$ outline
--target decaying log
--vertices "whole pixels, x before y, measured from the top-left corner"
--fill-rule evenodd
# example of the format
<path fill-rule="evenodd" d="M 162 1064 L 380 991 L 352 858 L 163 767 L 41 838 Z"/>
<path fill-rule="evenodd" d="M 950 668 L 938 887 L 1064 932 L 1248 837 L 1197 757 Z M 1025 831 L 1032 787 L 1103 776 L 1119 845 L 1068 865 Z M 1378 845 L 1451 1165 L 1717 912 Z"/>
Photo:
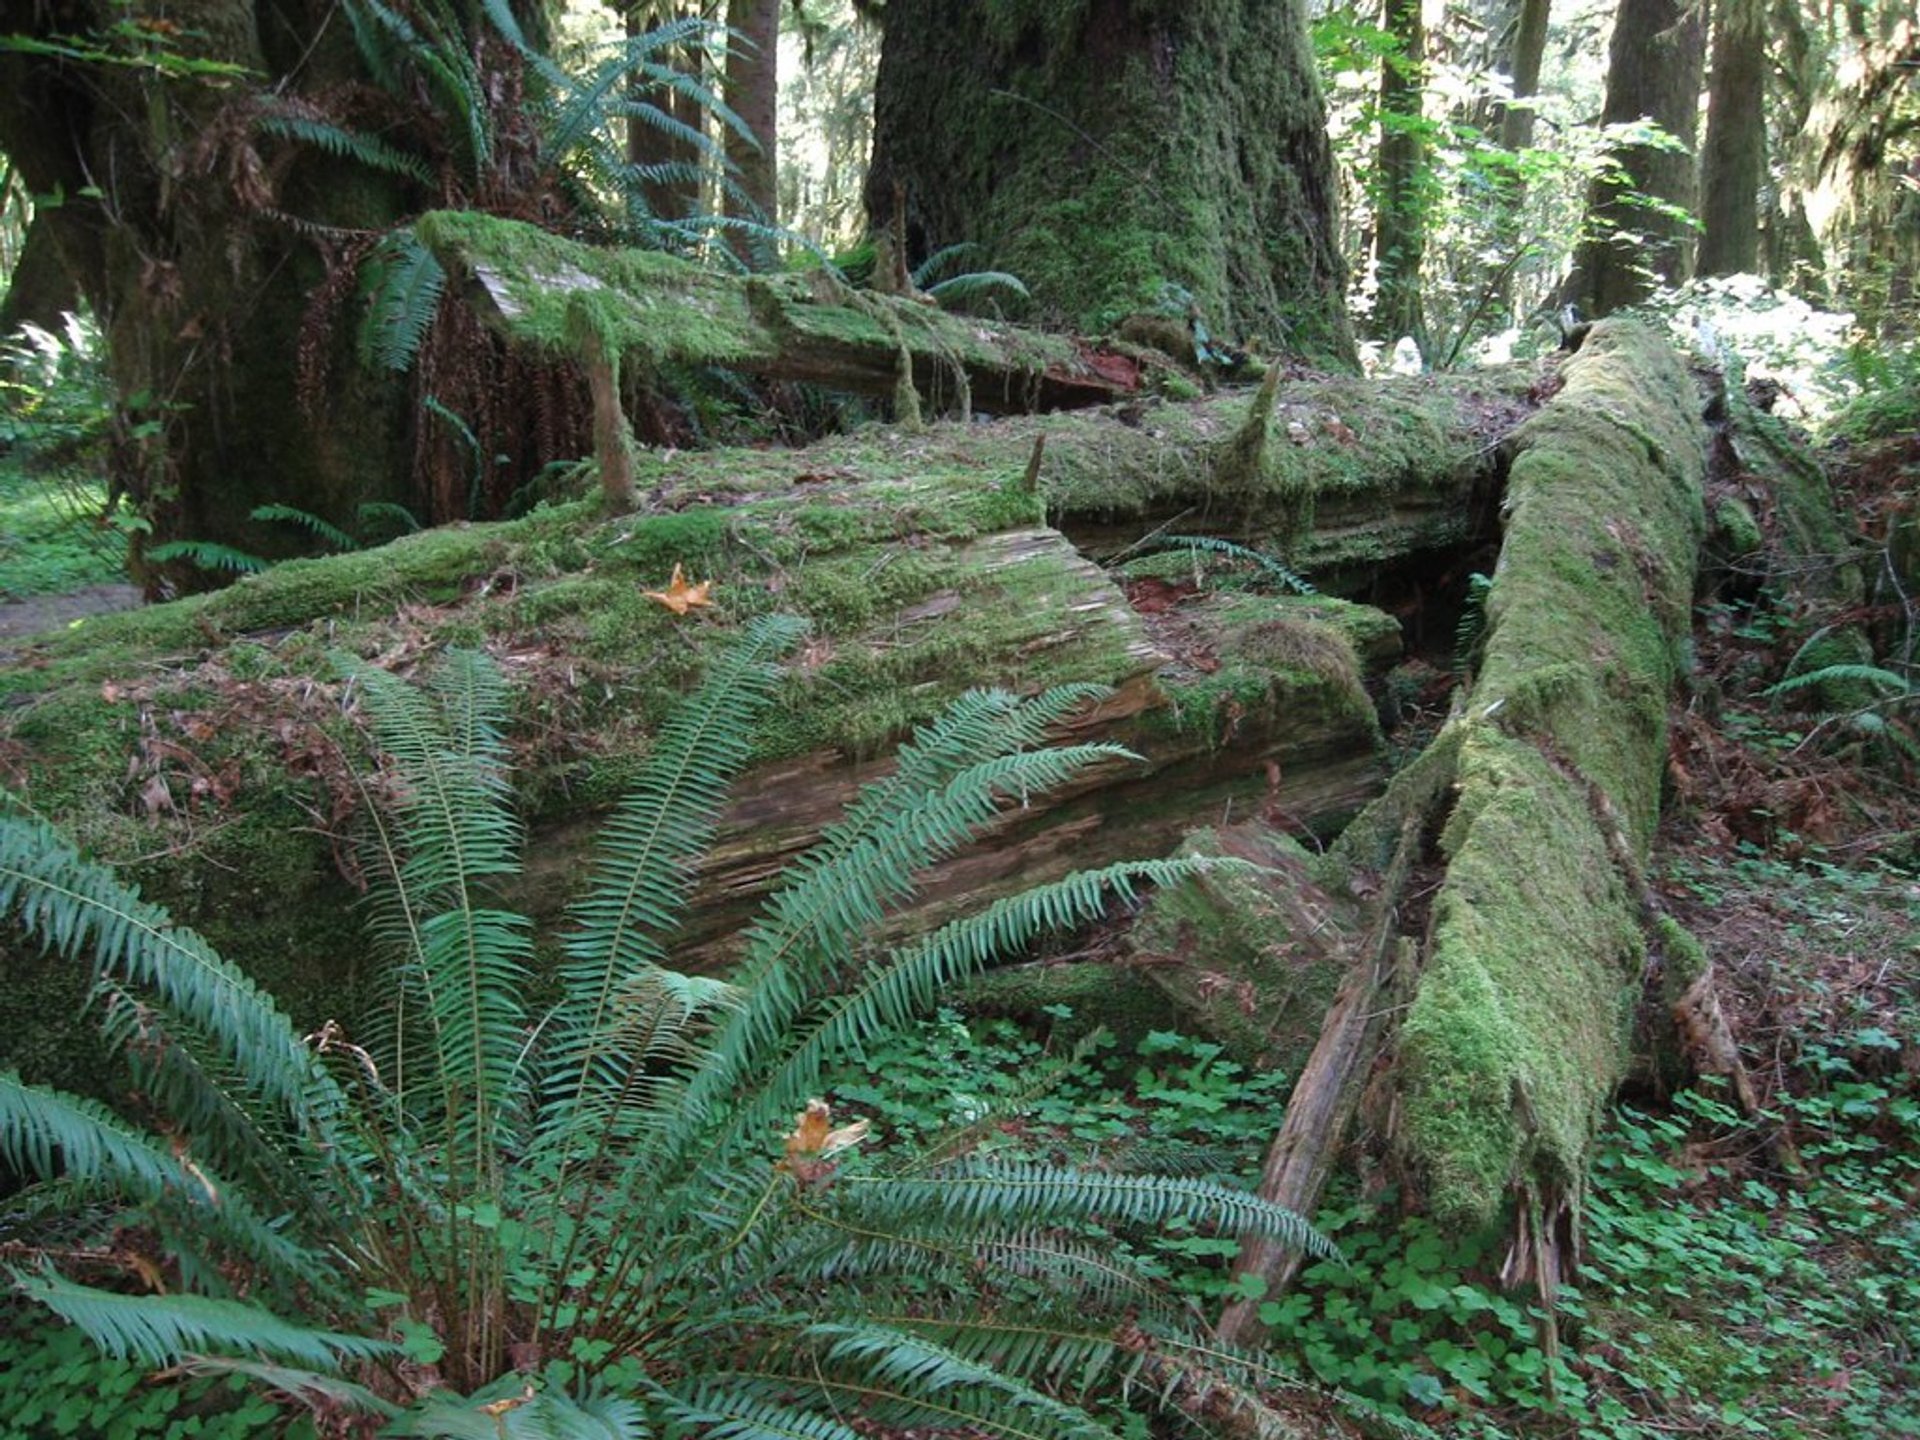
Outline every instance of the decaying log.
<path fill-rule="evenodd" d="M 916 392 L 960 412 L 964 398 L 997 413 L 1031 412 L 1111 402 L 1143 388 L 1139 355 L 946 312 L 912 299 L 853 291 L 824 269 L 804 275 L 737 276 L 719 273 L 662 254 L 588 247 L 516 222 L 462 212 L 435 212 L 415 221 L 415 232 L 461 285 L 478 312 L 513 341 L 568 350 L 567 311 L 590 304 L 607 343 L 640 367 L 713 365 L 869 395 L 894 396 L 904 354 Z"/>

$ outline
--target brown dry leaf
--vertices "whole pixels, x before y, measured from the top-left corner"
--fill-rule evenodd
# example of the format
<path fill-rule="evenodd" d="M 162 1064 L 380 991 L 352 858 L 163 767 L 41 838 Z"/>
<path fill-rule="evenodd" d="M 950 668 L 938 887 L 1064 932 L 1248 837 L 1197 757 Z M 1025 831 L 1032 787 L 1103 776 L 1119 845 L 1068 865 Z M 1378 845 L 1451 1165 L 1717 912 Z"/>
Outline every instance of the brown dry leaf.
<path fill-rule="evenodd" d="M 803 1184 L 812 1184 L 827 1178 L 834 1170 L 829 1158 L 857 1143 L 867 1135 L 870 1122 L 864 1118 L 839 1128 L 832 1128 L 830 1106 L 823 1100 L 816 1098 L 808 1101 L 807 1106 L 796 1118 L 796 1128 L 784 1138 L 785 1168 Z"/>
<path fill-rule="evenodd" d="M 711 602 L 709 596 L 712 580 L 691 584 L 686 580 L 681 564 L 675 563 L 666 591 L 642 591 L 644 597 L 655 600 L 677 615 L 685 615 L 690 609 L 710 606 Z"/>

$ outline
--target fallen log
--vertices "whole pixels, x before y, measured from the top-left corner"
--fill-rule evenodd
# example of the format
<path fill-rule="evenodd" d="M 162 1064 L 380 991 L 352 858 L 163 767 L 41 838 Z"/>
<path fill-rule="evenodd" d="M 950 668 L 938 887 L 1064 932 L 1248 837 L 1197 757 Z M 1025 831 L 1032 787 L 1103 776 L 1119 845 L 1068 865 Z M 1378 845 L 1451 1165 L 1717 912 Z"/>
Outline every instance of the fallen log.
<path fill-rule="evenodd" d="M 1597 327 L 1568 371 L 1565 390 L 1515 436 L 1505 534 L 1492 584 L 1479 671 L 1443 741 L 1341 835 L 1328 869 L 1393 875 L 1403 869 L 1439 777 L 1446 811 L 1429 858 L 1444 877 L 1423 920 L 1401 936 L 1378 926 L 1347 992 L 1352 1004 L 1336 1006 L 1270 1155 L 1262 1192 L 1310 1206 L 1339 1137 L 1354 1077 L 1372 1063 L 1359 1006 L 1391 941 L 1413 951 L 1401 971 L 1418 975 L 1396 1036 L 1383 1117 L 1419 1207 L 1462 1229 L 1492 1221 L 1510 1196 L 1520 1196 L 1525 1237 L 1505 1278 L 1551 1291 L 1582 1191 L 1589 1147 L 1620 1074 L 1646 945 L 1637 879 L 1657 817 L 1666 703 L 1686 631 L 1702 512 L 1703 437 L 1696 389 L 1667 345 L 1648 330 L 1617 322 Z M 1286 1257 L 1249 1244 L 1237 1266 L 1245 1291 L 1275 1293 L 1291 1273 Z M 1221 1317 L 1222 1335 L 1244 1342 L 1261 1332 L 1257 1301 L 1237 1301 Z"/>
<path fill-rule="evenodd" d="M 554 351 L 577 352 L 583 322 L 624 363 L 653 372 L 666 365 L 720 366 L 769 378 L 810 382 L 843 391 L 893 397 L 902 388 L 964 418 L 976 407 L 1002 414 L 1080 407 L 1122 399 L 1144 389 L 1142 354 L 941 311 L 937 306 L 851 289 L 824 267 L 804 274 L 731 275 L 655 252 L 588 247 L 518 222 L 466 212 L 433 212 L 415 221 L 414 231 L 452 276 L 468 304 L 511 341 Z"/>

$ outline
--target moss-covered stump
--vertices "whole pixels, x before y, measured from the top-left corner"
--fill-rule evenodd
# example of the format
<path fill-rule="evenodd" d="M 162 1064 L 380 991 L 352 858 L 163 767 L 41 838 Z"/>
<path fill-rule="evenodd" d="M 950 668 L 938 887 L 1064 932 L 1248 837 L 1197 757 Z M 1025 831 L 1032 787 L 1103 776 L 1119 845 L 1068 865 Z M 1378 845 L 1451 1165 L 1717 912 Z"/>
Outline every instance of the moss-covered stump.
<path fill-rule="evenodd" d="M 1600 1113 L 1621 1073 L 1644 945 L 1635 887 L 1620 866 L 1644 859 L 1655 826 L 1665 753 L 1665 709 L 1688 627 L 1696 553 L 1702 532 L 1703 430 L 1695 385 L 1665 342 L 1637 325 L 1598 325 L 1568 370 L 1565 391 L 1519 432 L 1509 485 L 1507 530 L 1489 599 L 1485 655 L 1466 704 L 1451 813 L 1439 841 L 1447 878 L 1435 901 L 1418 992 L 1400 1033 L 1400 1141 L 1436 1214 L 1459 1224 L 1484 1223 L 1516 1189 L 1542 1203 L 1577 1202 Z"/>

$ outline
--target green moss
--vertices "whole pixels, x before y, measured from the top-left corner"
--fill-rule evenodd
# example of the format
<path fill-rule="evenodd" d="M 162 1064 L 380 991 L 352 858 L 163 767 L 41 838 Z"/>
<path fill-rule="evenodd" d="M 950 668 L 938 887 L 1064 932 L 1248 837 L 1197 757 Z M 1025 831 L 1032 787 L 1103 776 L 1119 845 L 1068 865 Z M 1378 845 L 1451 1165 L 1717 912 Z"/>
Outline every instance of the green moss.
<path fill-rule="evenodd" d="M 1737 559 L 1755 554 L 1760 551 L 1764 543 L 1764 535 L 1750 507 L 1738 498 L 1728 497 L 1720 501 L 1714 512 L 1714 524 L 1725 553 L 1730 558 Z"/>
<path fill-rule="evenodd" d="M 1428 1178 L 1428 1206 L 1440 1219 L 1462 1226 L 1487 1222 L 1498 1213 L 1513 1175 L 1531 1170 L 1577 1192 L 1602 1111 L 1624 1069 L 1630 1012 L 1643 948 L 1636 910 L 1582 793 L 1530 746 L 1482 726 L 1472 728 L 1459 752 L 1457 805 L 1441 839 L 1449 877 L 1436 903 L 1431 947 L 1419 991 L 1402 1029 L 1403 1141 Z"/>

